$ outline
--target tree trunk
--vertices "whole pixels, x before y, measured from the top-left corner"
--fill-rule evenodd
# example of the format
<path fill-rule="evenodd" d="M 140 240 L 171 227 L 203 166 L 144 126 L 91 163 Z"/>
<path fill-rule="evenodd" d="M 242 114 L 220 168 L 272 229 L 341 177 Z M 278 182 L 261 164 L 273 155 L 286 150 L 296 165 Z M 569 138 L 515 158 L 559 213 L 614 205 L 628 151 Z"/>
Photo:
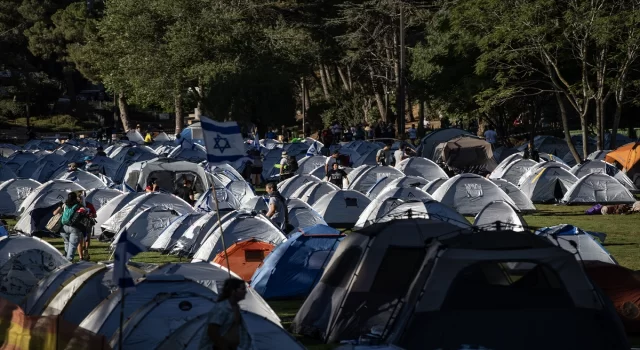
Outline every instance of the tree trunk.
<path fill-rule="evenodd" d="M 409 122 L 415 122 L 415 119 L 413 111 L 413 105 L 411 97 L 409 88 L 408 87 L 406 88 L 407 104 L 408 118 Z"/>
<path fill-rule="evenodd" d="M 344 87 L 345 91 L 350 91 L 349 83 L 348 82 L 347 78 L 342 70 L 338 65 L 337 70 Z"/>
<path fill-rule="evenodd" d="M 611 150 L 615 150 L 617 145 L 617 138 L 618 130 L 622 113 L 622 101 L 618 100 L 618 98 L 616 98 L 616 111 L 615 111 L 613 123 L 612 128 L 609 149 Z"/>
<path fill-rule="evenodd" d="M 175 135 L 179 135 L 183 129 L 184 123 L 184 118 L 183 107 L 182 96 L 180 93 L 176 93 L 174 96 L 175 119 Z"/>
<path fill-rule="evenodd" d="M 323 64 L 321 62 L 319 66 L 319 71 L 321 83 L 325 99 L 329 102 L 330 97 L 327 79 Z"/>
<path fill-rule="evenodd" d="M 388 117 L 386 107 L 383 99 L 380 93 L 377 81 L 375 75 L 373 67 L 369 65 L 368 67 L 371 81 L 377 105 L 381 119 L 384 123 L 388 122 Z"/>
<path fill-rule="evenodd" d="M 120 112 L 120 117 L 125 133 L 129 131 L 130 127 L 130 123 L 128 113 L 128 106 L 125 95 L 122 91 L 118 95 L 118 105 Z"/>
<path fill-rule="evenodd" d="M 585 158 L 588 154 L 588 126 L 587 115 L 582 114 L 582 115 L 578 116 L 580 117 L 581 127 L 581 132 L 583 144 L 582 147 L 582 157 L 578 160 L 578 164 L 582 163 L 583 158 Z"/>
<path fill-rule="evenodd" d="M 347 73 L 348 81 L 349 91 L 352 91 L 353 87 L 352 77 L 351 70 L 349 66 L 347 66 Z"/>
<path fill-rule="evenodd" d="M 330 89 L 334 88 L 333 87 L 333 84 L 332 77 L 330 73 L 330 71 L 327 65 L 323 64 L 321 66 L 325 74 L 327 84 Z"/>
<path fill-rule="evenodd" d="M 559 93 L 555 93 L 556 97 L 560 111 L 563 128 L 565 137 L 565 141 L 566 141 L 570 151 L 577 163 L 581 163 L 580 155 L 578 153 L 572 141 L 569 127 L 568 118 L 564 104 L 561 97 Z"/>
<path fill-rule="evenodd" d="M 419 119 L 418 124 L 417 131 L 418 139 L 421 140 L 423 136 L 424 138 L 425 132 L 424 124 L 425 114 L 425 110 L 424 106 L 425 102 L 421 100 L 418 100 L 419 109 L 418 112 Z"/>
<path fill-rule="evenodd" d="M 597 150 L 604 150 L 603 143 L 604 138 L 603 131 L 603 102 L 601 98 L 596 98 L 595 101 L 596 134 L 596 138 Z M 586 158 L 587 153 L 585 153 Z"/>
<path fill-rule="evenodd" d="M 537 102 L 534 102 L 532 108 L 533 106 L 533 110 L 532 113 L 533 117 L 529 119 L 530 127 L 529 144 L 532 150 L 534 146 L 535 130 L 536 121 L 538 120 L 539 115 L 539 107 Z"/>

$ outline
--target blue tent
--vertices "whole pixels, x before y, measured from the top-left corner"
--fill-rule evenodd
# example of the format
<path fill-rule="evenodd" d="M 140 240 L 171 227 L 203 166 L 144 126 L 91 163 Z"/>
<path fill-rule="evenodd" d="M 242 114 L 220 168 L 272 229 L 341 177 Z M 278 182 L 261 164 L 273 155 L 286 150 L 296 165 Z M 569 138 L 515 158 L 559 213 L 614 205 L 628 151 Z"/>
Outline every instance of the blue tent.
<path fill-rule="evenodd" d="M 279 245 L 267 256 L 262 265 L 254 274 L 251 281 L 251 286 L 265 299 L 289 299 L 306 297 L 314 287 L 322 275 L 326 266 L 338 245 L 345 235 L 330 227 L 320 224 L 303 229 L 295 233 L 285 242 Z"/>
<path fill-rule="evenodd" d="M 180 137 L 187 140 L 190 140 L 195 143 L 202 145 L 204 145 L 204 137 L 202 132 L 202 128 L 200 122 L 196 122 L 187 127 L 181 132 Z M 177 138 L 176 142 L 181 142 Z"/>

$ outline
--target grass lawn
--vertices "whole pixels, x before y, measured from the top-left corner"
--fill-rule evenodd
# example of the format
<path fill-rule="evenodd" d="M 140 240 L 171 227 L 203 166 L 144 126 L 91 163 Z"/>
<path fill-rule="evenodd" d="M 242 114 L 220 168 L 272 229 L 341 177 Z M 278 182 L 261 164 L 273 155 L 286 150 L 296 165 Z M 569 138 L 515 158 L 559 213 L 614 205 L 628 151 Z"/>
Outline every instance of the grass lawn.
<path fill-rule="evenodd" d="M 605 232 L 608 236 L 604 245 L 617 260 L 622 265 L 635 270 L 640 269 L 640 259 L 638 259 L 638 251 L 640 247 L 640 214 L 630 215 L 587 216 L 583 212 L 589 207 L 581 206 L 569 206 L 537 205 L 538 211 L 532 215 L 524 216 L 527 222 L 533 229 L 565 223 L 574 225 L 589 231 Z M 284 327 L 288 328 L 302 302 L 298 301 L 278 301 L 269 303 L 279 316 Z M 110 259 L 109 244 L 94 240 L 90 250 L 91 260 L 96 262 Z M 179 258 L 155 253 L 142 253 L 135 257 L 133 261 L 152 263 L 180 262 Z M 310 349 L 317 350 L 330 349 L 334 346 L 321 344 L 313 339 L 300 338 L 301 342 Z M 63 250 L 63 244 L 61 239 L 46 239 L 57 248 Z M 473 222 L 473 217 L 468 219 Z"/>

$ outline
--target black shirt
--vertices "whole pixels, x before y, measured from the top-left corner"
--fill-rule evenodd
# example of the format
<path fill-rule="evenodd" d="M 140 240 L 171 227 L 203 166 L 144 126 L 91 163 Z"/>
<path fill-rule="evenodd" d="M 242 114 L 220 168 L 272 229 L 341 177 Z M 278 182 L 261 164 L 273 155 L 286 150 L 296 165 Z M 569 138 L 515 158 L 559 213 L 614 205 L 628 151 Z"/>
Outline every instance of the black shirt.
<path fill-rule="evenodd" d="M 193 193 L 193 192 L 189 187 L 185 187 L 184 186 L 180 187 L 176 190 L 175 195 L 181 198 L 191 205 L 194 203 L 190 197 Z"/>
<path fill-rule="evenodd" d="M 330 182 L 336 185 L 340 188 L 344 187 L 343 186 L 343 180 L 347 175 L 347 174 L 344 170 L 340 169 L 336 170 L 332 169 L 328 171 L 327 176 Z"/>

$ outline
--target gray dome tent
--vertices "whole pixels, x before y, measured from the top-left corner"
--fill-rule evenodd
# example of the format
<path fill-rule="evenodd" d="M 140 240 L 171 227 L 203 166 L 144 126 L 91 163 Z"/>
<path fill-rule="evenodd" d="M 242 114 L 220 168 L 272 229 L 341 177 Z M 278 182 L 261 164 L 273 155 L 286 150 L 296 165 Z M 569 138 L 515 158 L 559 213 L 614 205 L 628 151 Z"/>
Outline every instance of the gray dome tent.
<path fill-rule="evenodd" d="M 528 226 L 525 221 L 512 205 L 503 201 L 496 201 L 486 205 L 475 218 L 473 226 L 479 227 L 484 230 L 490 230 L 494 231 L 499 230 L 526 231 Z"/>
<path fill-rule="evenodd" d="M 413 157 L 403 160 L 394 167 L 408 176 L 416 176 L 421 177 L 428 181 L 431 181 L 440 178 L 448 179 L 447 175 L 441 167 L 429 159 L 421 157 Z"/>
<path fill-rule="evenodd" d="M 313 205 L 313 209 L 317 211 L 322 216 L 329 226 L 350 228 L 357 222 L 358 218 L 367 206 L 371 202 L 369 198 L 358 192 L 351 190 L 339 190 L 327 194 L 322 197 Z"/>
<path fill-rule="evenodd" d="M 297 198 L 308 204 L 312 206 L 323 196 L 331 192 L 339 190 L 339 188 L 333 184 L 329 182 L 322 182 L 318 183 L 307 183 L 302 186 L 289 197 L 292 198 Z"/>
<path fill-rule="evenodd" d="M 0 297 L 4 298 L 14 303 L 19 303 L 36 286 L 39 281 L 47 276 L 57 268 L 68 263 L 68 260 L 54 247 L 50 244 L 42 240 L 32 237 L 14 236 L 10 237 L 6 236 L 0 238 Z"/>
<path fill-rule="evenodd" d="M 310 182 L 314 182 L 318 183 L 322 181 L 321 179 L 311 175 L 295 175 L 290 178 L 282 182 L 278 183 L 277 187 L 280 193 L 286 198 L 290 197 L 297 189 L 306 183 Z"/>
<path fill-rule="evenodd" d="M 360 216 L 354 227 L 358 229 L 363 228 L 375 223 L 379 223 L 399 219 L 417 219 L 417 218 L 438 220 L 448 222 L 456 226 L 467 228 L 471 226 L 465 218 L 453 209 L 443 204 L 431 199 L 403 199 L 392 197 L 376 198 L 367 207 Z"/>
<path fill-rule="evenodd" d="M 433 198 L 453 208 L 463 215 L 475 215 L 481 211 L 486 205 L 494 201 L 501 200 L 515 206 L 511 198 L 495 184 L 489 180 L 474 174 L 460 174 L 448 180 L 437 189 L 433 194 Z"/>
<path fill-rule="evenodd" d="M 88 191 L 87 191 L 85 200 L 93 205 L 96 211 L 105 205 L 110 201 L 118 196 L 122 194 L 122 192 L 114 189 L 93 189 Z"/>
<path fill-rule="evenodd" d="M 557 201 L 561 200 L 569 189 L 579 180 L 565 168 L 558 163 L 549 162 L 546 166 L 538 168 L 533 172 L 529 171 L 521 180 L 522 185 L 520 187 L 523 193 L 529 197 L 533 203 L 541 203 Z"/>
<path fill-rule="evenodd" d="M 123 234 L 128 234 L 127 239 L 141 249 L 144 248 L 148 250 L 158 238 L 163 231 L 168 227 L 173 220 L 177 219 L 181 215 L 173 209 L 160 206 L 152 206 L 144 209 L 128 220 L 124 226 L 116 235 L 111 245 L 111 249 L 115 249 L 119 236 Z"/>
<path fill-rule="evenodd" d="M 533 160 L 529 159 L 520 159 L 513 161 L 496 173 L 495 169 L 491 174 L 489 179 L 502 179 L 508 181 L 513 184 L 517 184 L 522 176 L 538 163 Z"/>
<path fill-rule="evenodd" d="M 608 175 L 599 173 L 591 173 L 581 178 L 569 188 L 562 199 L 562 202 L 569 204 L 618 204 L 622 203 L 627 204 L 633 204 L 636 200 L 632 193 L 627 189 L 618 181 L 614 178 Z"/>
<path fill-rule="evenodd" d="M 416 188 L 420 189 L 425 186 L 428 182 L 424 178 L 415 176 L 405 176 L 386 181 L 389 178 L 384 178 L 377 182 L 366 194 L 370 199 L 374 199 L 381 193 L 389 189 L 398 188 Z"/>
<path fill-rule="evenodd" d="M 622 184 L 623 186 L 631 191 L 637 190 L 637 189 L 632 180 L 628 177 L 626 173 L 619 170 L 613 165 L 608 163 L 603 160 L 588 160 L 571 168 L 571 173 L 573 173 L 576 177 L 581 178 L 589 174 L 593 173 L 597 173 L 606 174 L 612 176 Z"/>
<path fill-rule="evenodd" d="M 204 213 L 186 213 L 175 219 L 162 231 L 160 235 L 149 249 L 153 251 L 167 252 L 170 247 L 174 245 L 179 238 L 184 235 L 187 229 L 197 222 L 201 217 L 205 215 Z"/>
<path fill-rule="evenodd" d="M 384 178 L 388 181 L 405 176 L 401 171 L 389 166 L 369 166 L 363 169 L 353 176 L 350 173 L 348 176 L 350 183 L 349 189 L 359 191 L 357 192 L 365 193 L 375 184 L 380 180 Z"/>
<path fill-rule="evenodd" d="M 426 184 L 422 189 L 424 191 L 430 194 L 431 195 L 433 195 L 438 188 L 448 180 L 448 178 L 446 179 L 436 179 Z"/>
<path fill-rule="evenodd" d="M 536 210 L 536 208 L 532 201 L 520 190 L 517 186 L 510 182 L 502 179 L 489 179 L 496 185 L 504 192 L 509 196 L 515 205 L 517 210 L 521 212 L 532 212 Z"/>
<path fill-rule="evenodd" d="M 16 178 L 0 183 L 0 214 L 7 216 L 15 216 L 19 215 L 19 209 L 22 203 L 32 191 L 42 185 L 38 182 L 31 179 L 14 179 Z"/>
<path fill-rule="evenodd" d="M 439 220 L 405 219 L 370 225 L 364 229 L 349 233 L 337 248 L 318 283 L 302 305 L 292 323 L 292 330 L 296 333 L 322 338 L 328 342 L 358 338 L 362 329 L 371 330 L 371 326 L 379 324 L 381 319 L 386 320 L 394 311 L 414 279 L 426 254 L 426 242 L 435 237 L 456 235 L 465 230 L 457 226 Z"/>
<path fill-rule="evenodd" d="M 139 196 L 143 195 L 143 193 L 132 192 L 128 193 L 123 193 L 115 197 L 101 206 L 97 211 L 96 223 L 94 226 L 94 236 L 102 236 L 102 230 L 101 226 L 109 219 L 126 206 L 132 201 Z"/>

